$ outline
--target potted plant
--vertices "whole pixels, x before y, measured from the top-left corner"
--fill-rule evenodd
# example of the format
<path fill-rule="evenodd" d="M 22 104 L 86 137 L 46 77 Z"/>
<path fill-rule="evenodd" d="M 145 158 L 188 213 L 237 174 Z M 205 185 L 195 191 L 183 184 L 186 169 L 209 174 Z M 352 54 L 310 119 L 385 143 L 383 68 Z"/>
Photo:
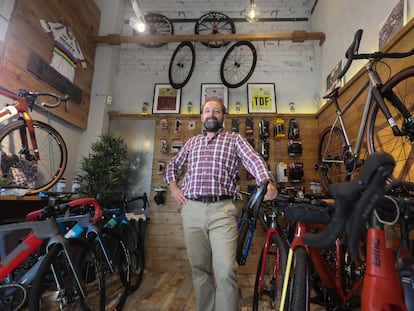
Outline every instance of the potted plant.
<path fill-rule="evenodd" d="M 122 137 L 115 137 L 109 134 L 101 135 L 99 140 L 91 144 L 91 152 L 82 158 L 80 164 L 81 174 L 77 177 L 80 183 L 80 187 L 79 192 L 81 196 L 91 197 L 95 197 L 99 194 L 102 199 L 118 199 L 124 194 L 126 187 L 127 180 L 126 171 L 123 166 L 128 157 L 127 146 Z"/>

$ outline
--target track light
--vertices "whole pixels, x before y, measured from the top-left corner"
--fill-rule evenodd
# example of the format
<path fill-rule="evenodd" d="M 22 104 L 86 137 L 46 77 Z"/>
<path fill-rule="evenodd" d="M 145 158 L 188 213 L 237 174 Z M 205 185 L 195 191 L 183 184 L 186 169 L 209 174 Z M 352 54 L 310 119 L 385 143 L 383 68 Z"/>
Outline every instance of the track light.
<path fill-rule="evenodd" d="M 137 2 L 137 0 L 131 0 L 132 7 L 134 11 L 135 15 L 129 19 L 129 24 L 132 28 L 141 33 L 145 31 L 146 27 L 146 24 L 144 16 L 141 11 Z"/>
<path fill-rule="evenodd" d="M 260 10 L 258 6 L 254 3 L 254 0 L 250 0 L 250 4 L 247 8 L 245 12 L 245 17 L 248 22 L 253 23 L 258 21 L 259 19 L 260 14 Z"/>

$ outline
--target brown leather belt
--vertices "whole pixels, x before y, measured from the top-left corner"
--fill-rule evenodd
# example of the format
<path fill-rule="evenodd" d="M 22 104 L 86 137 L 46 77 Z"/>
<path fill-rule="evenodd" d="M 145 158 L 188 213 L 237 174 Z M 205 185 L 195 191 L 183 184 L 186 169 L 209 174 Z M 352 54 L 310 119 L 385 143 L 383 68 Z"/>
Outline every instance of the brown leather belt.
<path fill-rule="evenodd" d="M 228 200 L 233 198 L 232 197 L 227 195 L 223 195 L 219 196 L 203 196 L 196 198 L 190 200 L 198 201 L 204 203 L 212 203 L 224 200 Z"/>

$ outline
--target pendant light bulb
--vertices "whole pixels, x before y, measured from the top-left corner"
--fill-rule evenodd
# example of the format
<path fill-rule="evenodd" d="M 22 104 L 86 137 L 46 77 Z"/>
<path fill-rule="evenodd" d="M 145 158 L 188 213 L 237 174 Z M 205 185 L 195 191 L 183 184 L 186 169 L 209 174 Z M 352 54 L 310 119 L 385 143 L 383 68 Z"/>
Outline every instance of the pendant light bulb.
<path fill-rule="evenodd" d="M 245 17 L 248 22 L 251 23 L 257 22 L 259 19 L 260 14 L 260 10 L 258 6 L 254 3 L 254 0 L 251 0 L 250 3 L 245 12 Z"/>

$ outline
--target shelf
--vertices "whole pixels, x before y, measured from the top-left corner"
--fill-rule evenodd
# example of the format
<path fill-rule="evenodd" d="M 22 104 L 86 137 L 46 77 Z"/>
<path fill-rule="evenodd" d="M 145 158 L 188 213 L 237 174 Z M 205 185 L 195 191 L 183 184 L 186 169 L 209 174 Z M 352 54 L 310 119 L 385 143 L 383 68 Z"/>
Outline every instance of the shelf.
<path fill-rule="evenodd" d="M 309 32 L 298 30 L 296 30 L 291 33 L 261 33 L 239 34 L 220 34 L 198 35 L 170 35 L 148 36 L 124 36 L 117 34 L 109 34 L 105 36 L 92 36 L 91 40 L 98 44 L 102 44 L 119 45 L 125 43 L 149 43 L 172 42 L 180 42 L 184 41 L 197 42 L 215 42 L 219 41 L 228 42 L 232 42 L 245 40 L 250 41 L 260 41 L 264 40 L 277 41 L 282 41 L 303 42 L 309 40 L 318 40 L 321 47 L 325 40 L 325 34 L 321 32 Z"/>

